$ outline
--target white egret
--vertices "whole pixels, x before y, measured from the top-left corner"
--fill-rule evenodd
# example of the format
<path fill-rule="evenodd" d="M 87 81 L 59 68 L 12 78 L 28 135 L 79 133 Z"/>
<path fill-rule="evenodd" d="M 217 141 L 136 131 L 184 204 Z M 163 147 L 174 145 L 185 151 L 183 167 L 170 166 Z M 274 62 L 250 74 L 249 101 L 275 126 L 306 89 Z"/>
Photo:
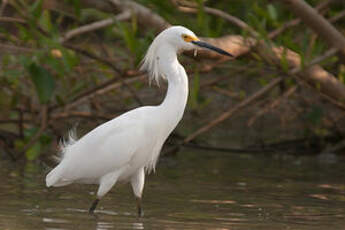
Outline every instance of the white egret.
<path fill-rule="evenodd" d="M 137 201 L 138 215 L 142 216 L 141 198 L 144 186 L 145 172 L 148 173 L 154 169 L 161 149 L 165 141 L 181 119 L 185 110 L 188 94 L 188 79 L 184 69 L 177 59 L 177 55 L 180 51 L 196 49 L 196 46 L 204 47 L 225 55 L 232 56 L 229 53 L 199 40 L 193 32 L 181 26 L 172 26 L 159 34 L 151 44 L 142 63 L 141 70 L 147 70 L 150 80 L 158 82 L 162 78 L 168 80 L 168 89 L 164 100 L 159 106 L 145 106 L 134 109 L 97 127 L 78 140 L 71 135 L 68 141 L 61 144 L 61 161 L 46 177 L 46 185 L 58 187 L 74 183 L 99 184 L 96 198 L 89 209 L 89 214 L 93 213 L 100 199 L 119 181 L 130 182 Z"/>

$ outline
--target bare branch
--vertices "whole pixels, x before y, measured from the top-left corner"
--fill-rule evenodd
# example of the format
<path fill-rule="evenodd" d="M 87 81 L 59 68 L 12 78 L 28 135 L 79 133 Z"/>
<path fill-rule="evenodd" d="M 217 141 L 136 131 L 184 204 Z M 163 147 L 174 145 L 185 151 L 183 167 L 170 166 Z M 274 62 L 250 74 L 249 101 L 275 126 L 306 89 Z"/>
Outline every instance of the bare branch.
<path fill-rule="evenodd" d="M 117 81 L 110 83 L 106 84 L 105 83 L 103 87 L 99 87 L 96 89 L 87 94 L 84 95 L 84 96 L 77 99 L 71 102 L 64 107 L 65 110 L 69 110 L 74 107 L 97 96 L 104 94 L 110 91 L 120 87 L 124 84 L 128 84 L 127 85 L 140 79 L 143 79 L 144 75 L 140 75 L 140 76 L 135 77 L 123 80 L 124 81 Z"/>
<path fill-rule="evenodd" d="M 252 126 L 257 119 L 263 115 L 270 111 L 276 107 L 280 104 L 282 100 L 284 100 L 289 97 L 289 96 L 295 92 L 298 87 L 299 86 L 294 86 L 290 88 L 284 93 L 284 94 L 276 99 L 271 103 L 266 106 L 261 110 L 256 113 L 255 115 L 250 118 L 247 124 L 248 126 Z"/>
<path fill-rule="evenodd" d="M 303 0 L 282 0 L 286 3 L 290 10 L 300 17 L 302 20 L 331 46 L 340 49 L 338 50 L 343 53 L 341 54 L 345 55 L 345 39 L 343 35 L 329 22 L 323 17 L 313 8 Z"/>
<path fill-rule="evenodd" d="M 114 118 L 114 115 L 104 114 L 98 114 L 87 112 L 75 111 L 72 111 L 68 112 L 62 112 L 55 114 L 51 116 L 51 122 L 58 119 L 65 119 L 72 118 L 76 117 L 81 118 L 96 119 L 109 120 Z"/>
<path fill-rule="evenodd" d="M 268 37 L 271 39 L 275 37 L 287 29 L 293 26 L 298 25 L 301 21 L 301 19 L 300 18 L 296 18 L 280 26 L 280 27 L 273 31 L 269 33 Z M 320 11 L 330 4 L 332 1 L 333 0 L 329 0 L 325 1 L 322 1 L 314 8 L 321 13 Z M 337 18 L 336 20 L 338 20 Z"/>
<path fill-rule="evenodd" d="M 225 12 L 218 9 L 207 7 L 203 7 L 204 11 L 213 15 L 218 16 L 239 27 L 243 29 L 244 30 L 249 31 L 252 36 L 257 37 L 259 36 L 257 32 L 246 23 L 238 18 L 226 13 Z M 183 12 L 190 13 L 198 13 L 198 9 L 189 7 L 181 6 L 179 6 L 178 9 Z"/>
<path fill-rule="evenodd" d="M 218 124 L 232 116 L 233 114 L 249 104 L 269 91 L 283 80 L 283 79 L 284 78 L 280 77 L 273 80 L 268 84 L 244 100 L 233 107 L 229 110 L 223 113 L 215 119 L 214 119 L 203 126 L 196 131 L 189 135 L 184 139 L 183 143 L 187 143 L 194 139 L 201 134 L 207 131 Z"/>
<path fill-rule="evenodd" d="M 344 17 L 345 17 L 345 10 L 342 11 L 335 15 L 331 18 L 328 20 L 333 23 L 334 22 L 335 22 Z"/>
<path fill-rule="evenodd" d="M 131 0 L 108 0 L 115 8 L 120 10 L 121 11 L 126 11 L 128 10 L 139 19 L 138 23 L 144 26 L 158 29 L 160 31 L 170 26 L 170 24 L 164 19 L 159 15 L 155 13 L 150 9 L 142 5 Z"/>
<path fill-rule="evenodd" d="M 131 14 L 129 11 L 123 11 L 125 12 L 119 14 L 112 18 L 108 18 L 100 21 L 94 22 L 90 24 L 84 25 L 75 29 L 73 29 L 69 31 L 58 40 L 62 43 L 63 43 L 72 38 L 79 35 L 106 27 L 111 25 L 119 21 L 121 21 L 126 20 L 130 18 Z"/>
<path fill-rule="evenodd" d="M 2 2 L 0 8 L 0 15 L 1 17 L 3 13 L 8 2 L 8 0 L 2 0 Z"/>
<path fill-rule="evenodd" d="M 231 23 L 233 23 L 241 28 L 248 29 L 254 38 L 244 38 L 241 36 L 236 36 L 236 42 L 233 36 L 225 36 L 214 39 L 203 38 L 208 42 L 217 46 L 231 53 L 235 56 L 239 56 L 249 52 L 254 45 L 264 59 L 269 63 L 275 63 L 279 66 L 281 66 L 281 59 L 287 59 L 290 68 L 301 68 L 301 57 L 295 52 L 283 47 L 277 47 L 273 44 L 268 45 L 267 43 L 261 41 L 259 37 L 256 37 L 257 33 L 239 19 L 234 20 L 234 16 L 229 15 L 225 12 L 207 7 L 205 7 L 205 11 L 222 17 Z M 344 101 L 345 99 L 345 86 L 336 78 L 330 73 L 324 70 L 321 66 L 316 65 L 304 70 L 298 75 L 301 79 L 305 80 L 313 85 L 318 87 L 323 93 L 337 100 Z M 206 57 L 211 58 L 220 58 L 219 54 L 213 54 L 208 51 L 201 50 L 198 55 L 202 58 Z M 189 11 L 194 13 L 197 11 Z M 335 50 L 331 51 L 335 53 Z"/>
<path fill-rule="evenodd" d="M 119 79 L 115 79 L 116 81 L 120 81 L 122 86 L 123 84 L 129 91 L 132 95 L 133 97 L 139 105 L 142 105 L 141 99 L 139 97 L 135 92 L 127 83 L 122 74 L 122 72 L 121 70 L 117 68 L 117 66 L 113 64 L 110 60 L 100 57 L 91 53 L 87 51 L 74 46 L 69 44 L 64 44 L 64 46 L 68 48 L 80 53 L 86 56 L 99 61 L 109 66 L 118 73 L 119 73 Z M 98 89 L 97 86 L 96 89 Z M 53 108 L 56 109 L 56 107 Z"/>
<path fill-rule="evenodd" d="M 186 137 L 183 142 L 183 143 L 187 143 L 191 141 L 201 134 L 207 131 L 213 127 L 227 119 L 244 107 L 248 105 L 272 89 L 284 79 L 280 77 L 275 79 L 270 82 L 270 83 L 263 87 L 252 95 L 220 115 L 215 119 L 212 120 L 191 134 Z M 326 54 L 316 58 L 310 62 L 306 69 L 311 68 L 318 63 L 330 57 L 330 56 L 335 54 L 336 50 L 337 49 L 333 49 L 329 51 Z M 289 74 L 294 75 L 302 71 L 301 67 L 296 67 L 290 71 Z"/>
<path fill-rule="evenodd" d="M 18 23 L 25 24 L 27 23 L 26 20 L 25 20 L 21 18 L 5 17 L 0 17 L 0 22 L 5 22 Z"/>

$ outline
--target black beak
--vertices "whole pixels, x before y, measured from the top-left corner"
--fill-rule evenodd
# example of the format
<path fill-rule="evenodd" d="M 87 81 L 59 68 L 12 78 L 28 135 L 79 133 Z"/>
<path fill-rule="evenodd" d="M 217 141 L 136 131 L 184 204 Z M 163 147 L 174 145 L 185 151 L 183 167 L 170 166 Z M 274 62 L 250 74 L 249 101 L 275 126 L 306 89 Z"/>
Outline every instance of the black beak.
<path fill-rule="evenodd" d="M 202 41 L 190 41 L 194 44 L 200 47 L 206 48 L 214 51 L 220 54 L 232 57 L 234 57 L 233 55 L 223 50 L 212 45 Z"/>

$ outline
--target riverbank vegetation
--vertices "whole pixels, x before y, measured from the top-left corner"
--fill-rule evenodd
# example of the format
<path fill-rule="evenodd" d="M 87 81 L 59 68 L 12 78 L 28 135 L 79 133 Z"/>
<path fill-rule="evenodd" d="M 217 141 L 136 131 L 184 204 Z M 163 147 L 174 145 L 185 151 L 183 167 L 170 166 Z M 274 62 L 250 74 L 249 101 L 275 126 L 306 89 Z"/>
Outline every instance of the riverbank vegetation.
<path fill-rule="evenodd" d="M 48 0 L 2 0 L 0 6 L 0 107 L 0 138 L 1 156 L 13 161 L 49 159 L 57 151 L 59 142 L 71 128 L 76 128 L 80 136 L 97 125 L 133 108 L 143 105 L 160 103 L 166 90 L 164 83 L 158 88 L 148 85 L 146 73 L 140 72 L 138 66 L 154 36 L 167 26 L 179 24 L 188 27 L 203 39 L 233 54 L 236 58 L 230 59 L 205 50 L 183 54 L 180 59 L 187 71 L 190 79 L 190 92 L 188 106 L 185 117 L 169 140 L 164 151 L 165 155 L 176 153 L 183 147 L 188 147 L 237 152 L 278 152 L 299 154 L 345 152 L 345 5 L 342 1 L 330 0 L 237 1 L 185 0 L 150 1 L 146 0 L 73 0 L 68 1 Z"/>

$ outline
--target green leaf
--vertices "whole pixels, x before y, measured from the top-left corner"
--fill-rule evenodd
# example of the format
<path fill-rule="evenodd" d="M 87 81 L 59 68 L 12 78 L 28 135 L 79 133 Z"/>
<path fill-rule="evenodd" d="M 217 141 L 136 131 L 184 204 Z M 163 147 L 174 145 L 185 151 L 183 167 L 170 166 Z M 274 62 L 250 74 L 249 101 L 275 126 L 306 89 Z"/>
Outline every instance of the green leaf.
<path fill-rule="evenodd" d="M 209 36 L 209 16 L 205 13 L 204 8 L 204 4 L 202 0 L 197 0 L 198 8 L 197 17 L 197 21 L 198 27 L 202 30 L 204 34 Z"/>
<path fill-rule="evenodd" d="M 135 53 L 136 49 L 136 44 L 135 37 L 133 33 L 130 28 L 126 24 L 120 23 L 119 23 L 122 33 L 122 35 L 128 49 L 133 53 Z"/>
<path fill-rule="evenodd" d="M 32 15 L 36 18 L 39 18 L 42 12 L 42 6 L 43 0 L 36 0 L 38 1 L 34 1 L 33 5 L 31 6 L 29 10 Z"/>
<path fill-rule="evenodd" d="M 78 18 L 80 17 L 81 13 L 80 0 L 72 0 L 73 7 L 76 15 Z"/>
<path fill-rule="evenodd" d="M 44 104 L 48 102 L 52 96 L 54 91 L 55 86 L 55 82 L 53 77 L 45 68 L 41 67 L 34 63 L 32 63 L 28 66 L 28 70 L 30 74 L 31 79 L 36 88 L 36 92 L 39 98 L 41 104 Z"/>
<path fill-rule="evenodd" d="M 287 58 L 287 52 L 285 48 L 283 51 L 283 52 L 280 62 L 282 69 L 285 73 L 288 73 L 289 69 L 289 64 Z"/>
<path fill-rule="evenodd" d="M 273 21 L 277 21 L 277 17 L 278 18 L 276 9 L 272 4 L 268 4 L 267 9 L 270 17 Z"/>
<path fill-rule="evenodd" d="M 41 17 L 40 18 L 39 23 L 42 28 L 46 31 L 48 32 L 52 32 L 53 26 L 51 20 L 50 12 L 48 10 L 44 10 Z"/>
<path fill-rule="evenodd" d="M 19 32 L 18 35 L 19 39 L 25 42 L 29 41 L 29 40 L 33 39 L 33 35 L 32 34 L 27 27 L 21 26 L 23 25 L 18 25 L 17 27 L 19 28 Z"/>
<path fill-rule="evenodd" d="M 341 81 L 344 85 L 345 83 L 345 65 L 343 65 L 341 64 L 339 68 L 338 78 L 340 82 Z"/>
<path fill-rule="evenodd" d="M 36 159 L 40 154 L 41 150 L 41 144 L 40 142 L 36 142 L 32 147 L 27 150 L 25 154 L 27 159 L 31 161 Z"/>
<path fill-rule="evenodd" d="M 198 108 L 199 102 L 199 98 L 200 80 L 198 71 L 195 71 L 195 73 L 193 77 L 193 83 L 191 87 L 190 98 L 190 104 L 192 109 L 194 110 Z"/>
<path fill-rule="evenodd" d="M 79 59 L 77 55 L 72 51 L 70 50 L 62 49 L 63 56 L 63 60 L 65 67 L 65 68 L 67 71 L 71 71 L 73 67 L 77 65 L 79 63 Z"/>

